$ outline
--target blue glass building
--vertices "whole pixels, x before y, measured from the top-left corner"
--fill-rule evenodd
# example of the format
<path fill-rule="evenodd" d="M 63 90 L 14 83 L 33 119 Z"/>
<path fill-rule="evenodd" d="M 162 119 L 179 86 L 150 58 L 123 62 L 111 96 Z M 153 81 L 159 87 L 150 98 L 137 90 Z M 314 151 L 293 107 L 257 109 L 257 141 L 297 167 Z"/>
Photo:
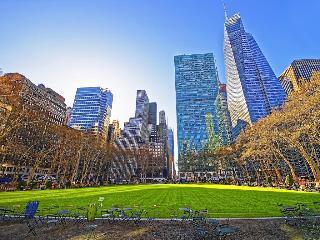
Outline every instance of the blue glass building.
<path fill-rule="evenodd" d="M 252 35 L 246 32 L 241 19 L 240 14 L 236 14 L 229 18 L 226 15 L 224 37 L 224 53 L 226 72 L 228 99 L 228 108 L 230 112 L 233 128 L 237 125 L 238 120 L 244 121 L 250 124 L 255 122 L 271 113 L 273 108 L 278 108 L 285 102 L 286 95 L 279 81 L 275 75 L 269 64 Z"/>
<path fill-rule="evenodd" d="M 175 56 L 174 60 L 175 64 L 175 76 L 176 98 L 177 125 L 178 145 L 178 151 L 179 155 L 186 150 L 192 150 L 199 151 L 208 144 L 209 137 L 206 120 L 206 116 L 210 116 L 212 128 L 217 135 L 218 131 L 218 122 L 216 114 L 215 102 L 219 89 L 219 80 L 215 65 L 214 57 L 212 53 L 206 54 L 199 54 Z"/>
<path fill-rule="evenodd" d="M 158 125 L 157 124 L 157 104 L 156 102 L 152 102 L 150 103 L 149 104 L 149 109 L 148 120 L 148 124 L 152 124 L 154 126 Z"/>
<path fill-rule="evenodd" d="M 76 94 L 69 123 L 69 126 L 73 128 L 95 134 L 103 139 L 107 138 L 108 131 L 108 127 L 110 122 L 111 112 L 113 99 L 113 95 L 110 90 L 97 87 L 86 87 L 84 88 L 78 88 Z"/>
<path fill-rule="evenodd" d="M 219 141 L 220 145 L 229 145 L 232 141 L 232 126 L 231 119 L 227 104 L 227 97 L 226 84 L 220 84 L 218 96 L 217 96 L 215 104 L 216 104 L 216 109 L 219 126 Z"/>
<path fill-rule="evenodd" d="M 170 128 L 168 128 L 168 141 L 170 154 L 174 159 L 174 134 L 172 129 Z"/>

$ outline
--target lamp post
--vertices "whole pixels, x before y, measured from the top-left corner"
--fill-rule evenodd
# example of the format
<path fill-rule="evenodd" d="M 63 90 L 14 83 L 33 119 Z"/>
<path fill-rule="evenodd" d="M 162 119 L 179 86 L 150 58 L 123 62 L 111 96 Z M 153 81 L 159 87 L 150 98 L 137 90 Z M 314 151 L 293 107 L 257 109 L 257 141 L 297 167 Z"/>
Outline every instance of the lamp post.
<path fill-rule="evenodd" d="M 258 171 L 258 185 L 260 185 L 260 178 L 262 170 L 259 168 Z"/>

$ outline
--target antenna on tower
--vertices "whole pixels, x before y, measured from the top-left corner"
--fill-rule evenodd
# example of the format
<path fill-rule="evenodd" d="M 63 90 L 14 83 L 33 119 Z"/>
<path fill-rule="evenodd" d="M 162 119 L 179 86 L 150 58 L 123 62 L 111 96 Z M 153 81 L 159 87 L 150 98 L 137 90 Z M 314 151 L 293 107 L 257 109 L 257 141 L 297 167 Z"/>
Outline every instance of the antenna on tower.
<path fill-rule="evenodd" d="M 226 21 L 228 19 L 227 8 L 225 2 L 222 0 L 221 1 L 224 8 L 224 13 Z"/>

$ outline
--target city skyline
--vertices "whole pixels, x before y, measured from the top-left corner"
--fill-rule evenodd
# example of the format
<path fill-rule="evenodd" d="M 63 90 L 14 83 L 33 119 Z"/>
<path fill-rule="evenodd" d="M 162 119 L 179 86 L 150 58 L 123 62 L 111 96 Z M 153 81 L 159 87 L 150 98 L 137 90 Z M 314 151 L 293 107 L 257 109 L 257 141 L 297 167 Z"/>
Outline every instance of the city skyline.
<path fill-rule="evenodd" d="M 164 109 L 169 119 L 169 125 L 176 129 L 175 106 L 171 103 L 175 101 L 173 55 L 214 52 L 221 81 L 226 83 L 223 59 L 223 8 L 220 1 L 184 1 L 184 14 L 178 1 L 172 5 L 170 1 L 162 1 L 155 5 L 139 0 L 134 3 L 127 1 L 96 1 L 97 4 L 88 6 L 84 1 L 68 1 L 61 10 L 59 2 L 42 1 L 38 6 L 36 1 L 7 1 L 3 0 L 0 7 L 2 14 L 0 19 L 3 24 L 0 54 L 1 68 L 6 72 L 19 72 L 37 84 L 42 83 L 53 89 L 66 98 L 66 103 L 71 107 L 77 87 L 98 86 L 111 89 L 114 94 L 114 105 L 111 119 L 119 119 L 122 127 L 124 122 L 133 114 L 136 89 L 145 89 L 154 101 L 158 103 L 158 109 Z M 295 1 L 272 1 L 255 3 L 256 1 L 226 1 L 229 15 L 239 11 L 244 18 L 246 29 L 253 33 L 259 45 L 265 54 L 277 76 L 295 59 L 304 58 L 313 58 L 319 52 L 319 35 L 313 31 L 316 23 L 316 14 L 320 4 L 316 1 L 310 1 L 308 5 Z M 202 12 L 193 20 L 188 19 L 189 14 L 196 10 Z M 115 9 L 122 10 L 119 17 L 111 13 Z M 305 34 L 297 34 L 299 26 L 303 27 Z M 300 9 L 304 19 L 295 17 Z M 88 13 L 88 20 L 81 20 L 84 13 Z M 33 11 L 33 20 L 28 17 L 29 11 Z M 173 22 L 175 26 L 171 29 L 168 24 Z M 133 37 L 129 44 L 126 36 Z M 137 11 L 143 17 L 137 18 Z M 109 41 L 109 35 L 113 37 L 113 41 Z M 63 27 L 60 21 L 65 21 Z M 13 7 L 16 11 L 9 11 Z M 272 17 L 266 18 L 269 13 Z M 130 24 L 130 19 L 135 21 Z M 279 10 L 274 13 L 275 8 Z M 150 33 L 143 36 L 145 32 Z"/>
<path fill-rule="evenodd" d="M 90 239 L 94 238 L 117 239 L 206 239 L 227 238 L 249 240 L 265 238 L 272 239 L 319 239 L 320 231 L 316 216 L 320 216 L 320 38 L 318 14 L 320 9 L 319 0 L 121 0 L 0 0 L 0 195 L 0 239 Z"/>

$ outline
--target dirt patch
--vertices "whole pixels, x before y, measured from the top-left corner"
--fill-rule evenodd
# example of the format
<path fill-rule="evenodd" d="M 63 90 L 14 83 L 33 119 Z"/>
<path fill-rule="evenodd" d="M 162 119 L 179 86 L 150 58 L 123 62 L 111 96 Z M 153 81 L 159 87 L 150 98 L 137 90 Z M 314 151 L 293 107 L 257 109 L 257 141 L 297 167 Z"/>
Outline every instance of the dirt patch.
<path fill-rule="evenodd" d="M 76 223 L 71 221 L 64 224 L 46 224 L 44 223 L 36 225 L 36 235 L 27 232 L 29 229 L 26 222 L 1 221 L 0 226 L 0 239 L 12 240 L 29 239 L 41 239 L 50 240 L 67 239 L 74 240 L 95 239 L 99 240 L 106 239 L 143 240 L 151 239 L 152 240 L 165 240 L 169 239 L 180 240 L 207 239 L 220 239 L 214 235 L 214 230 L 208 225 L 201 225 L 208 233 L 206 237 L 201 237 L 197 231 L 198 225 L 191 222 L 155 221 L 150 222 L 144 221 L 138 223 L 132 222 L 115 222 L 111 223 L 99 221 L 92 223 Z M 303 239 L 300 232 L 296 229 L 286 226 L 283 220 L 233 220 L 229 222 L 229 226 L 238 228 L 238 231 L 232 235 L 224 237 L 224 239 L 237 240 L 298 240 Z"/>

